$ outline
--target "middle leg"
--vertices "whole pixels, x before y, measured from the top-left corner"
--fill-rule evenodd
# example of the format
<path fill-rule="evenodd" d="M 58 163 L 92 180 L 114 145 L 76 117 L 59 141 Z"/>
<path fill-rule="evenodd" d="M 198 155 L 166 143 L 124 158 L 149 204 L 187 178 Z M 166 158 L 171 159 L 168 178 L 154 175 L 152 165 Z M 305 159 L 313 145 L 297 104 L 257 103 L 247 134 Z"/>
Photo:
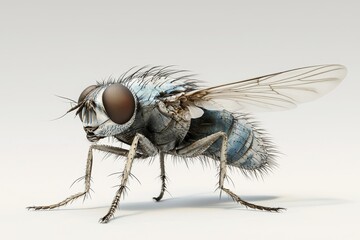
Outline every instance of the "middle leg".
<path fill-rule="evenodd" d="M 160 152 L 160 168 L 161 172 L 160 174 L 160 178 L 162 182 L 160 194 L 156 197 L 153 197 L 153 199 L 157 201 L 157 202 L 161 200 L 163 196 L 165 191 L 166 191 L 166 178 L 167 180 L 165 173 L 165 168 L 164 157 L 164 153 Z"/>

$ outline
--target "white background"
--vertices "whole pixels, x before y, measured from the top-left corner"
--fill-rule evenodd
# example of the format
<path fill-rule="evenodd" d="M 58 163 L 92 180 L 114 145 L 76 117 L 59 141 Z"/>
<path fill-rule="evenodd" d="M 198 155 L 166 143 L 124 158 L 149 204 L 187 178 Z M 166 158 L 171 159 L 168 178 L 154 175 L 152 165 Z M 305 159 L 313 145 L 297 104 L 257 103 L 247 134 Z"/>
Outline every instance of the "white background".
<path fill-rule="evenodd" d="M 354 1 L 224 1 L 217 3 L 210 1 L 85 1 L 1 1 L 0 14 L 1 147 L 0 170 L 0 239 L 102 239 L 106 238 L 129 239 L 182 239 L 186 238 L 219 239 L 231 238 L 252 239 L 359 239 L 359 159 L 360 81 L 359 58 L 360 26 L 359 3 Z M 216 167 L 202 167 L 200 163 L 166 162 L 169 192 L 159 204 L 150 199 L 159 193 L 160 185 L 158 163 L 139 162 L 134 164 L 133 173 L 141 182 L 131 179 L 130 189 L 111 222 L 105 226 L 97 222 L 107 211 L 116 190 L 113 186 L 119 184 L 119 180 L 110 174 L 122 170 L 123 161 L 112 158 L 103 159 L 103 154 L 95 154 L 92 199 L 76 202 L 59 210 L 36 212 L 24 209 L 28 205 L 54 203 L 83 189 L 81 182 L 68 189 L 73 180 L 83 175 L 88 146 L 80 121 L 71 114 L 57 121 L 48 121 L 63 114 L 69 107 L 68 103 L 55 97 L 56 93 L 76 100 L 84 88 L 111 76 L 116 77 L 133 66 L 173 64 L 198 74 L 198 78 L 213 84 L 228 82 L 298 67 L 326 63 L 339 63 L 347 66 L 348 74 L 344 82 L 334 91 L 318 100 L 289 111 L 254 114 L 270 134 L 283 154 L 278 161 L 280 167 L 260 180 L 246 178 L 236 171 L 229 174 L 236 186 L 227 185 L 245 199 L 256 204 L 285 207 L 289 210 L 278 214 L 248 210 L 234 203 L 226 195 L 219 199 L 219 192 L 214 192 L 216 184 Z"/>

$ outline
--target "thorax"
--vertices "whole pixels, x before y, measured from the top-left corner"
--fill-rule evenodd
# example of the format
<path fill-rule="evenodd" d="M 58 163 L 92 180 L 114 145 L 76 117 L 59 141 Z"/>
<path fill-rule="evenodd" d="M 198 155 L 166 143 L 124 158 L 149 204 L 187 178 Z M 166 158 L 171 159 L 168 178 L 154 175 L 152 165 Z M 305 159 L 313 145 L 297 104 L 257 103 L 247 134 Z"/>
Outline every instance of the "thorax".
<path fill-rule="evenodd" d="M 191 123 L 190 115 L 187 108 L 180 108 L 174 109 L 173 106 L 167 106 L 162 103 L 156 103 L 152 104 L 139 106 L 137 114 L 134 123 L 125 131 L 115 136 L 119 140 L 130 145 L 137 132 L 147 137 L 161 152 L 172 152 L 184 139 L 190 127 L 190 121 Z"/>

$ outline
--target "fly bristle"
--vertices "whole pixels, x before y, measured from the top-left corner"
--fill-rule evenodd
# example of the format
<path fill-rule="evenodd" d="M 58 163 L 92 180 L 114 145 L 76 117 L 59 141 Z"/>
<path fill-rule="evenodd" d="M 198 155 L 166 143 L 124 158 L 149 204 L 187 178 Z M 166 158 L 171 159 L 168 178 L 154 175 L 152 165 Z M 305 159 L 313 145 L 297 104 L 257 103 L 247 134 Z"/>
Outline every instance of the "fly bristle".
<path fill-rule="evenodd" d="M 279 165 L 276 162 L 277 157 L 281 154 L 280 152 L 274 143 L 272 139 L 268 134 L 266 130 L 260 127 L 261 124 L 256 120 L 255 120 L 251 114 L 247 113 L 237 113 L 233 115 L 237 118 L 243 119 L 247 122 L 252 130 L 254 136 L 258 141 L 264 153 L 265 158 L 262 158 L 260 164 L 253 168 L 243 168 L 240 166 L 239 168 L 243 174 L 247 177 L 253 177 L 257 179 L 261 178 L 265 175 L 269 173 Z"/>
<path fill-rule="evenodd" d="M 150 83 L 156 87 L 160 87 L 165 84 L 168 83 L 179 85 L 181 85 L 190 91 L 193 90 L 198 89 L 198 83 L 201 82 L 193 78 L 196 76 L 193 74 L 187 74 L 190 72 L 186 70 L 181 70 L 173 69 L 174 65 L 162 66 L 149 66 L 147 65 L 142 67 L 135 67 L 131 68 L 116 79 L 111 77 L 101 83 L 98 82 L 99 85 L 109 85 L 115 83 L 120 83 L 130 88 L 132 84 L 137 83 L 141 88 L 145 88 Z"/>

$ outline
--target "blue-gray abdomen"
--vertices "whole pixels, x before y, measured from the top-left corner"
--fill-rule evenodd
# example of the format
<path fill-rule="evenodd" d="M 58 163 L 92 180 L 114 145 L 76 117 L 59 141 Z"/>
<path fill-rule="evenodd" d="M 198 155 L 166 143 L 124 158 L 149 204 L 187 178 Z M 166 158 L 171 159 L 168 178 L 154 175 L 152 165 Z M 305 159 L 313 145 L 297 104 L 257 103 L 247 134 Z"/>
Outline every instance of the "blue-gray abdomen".
<path fill-rule="evenodd" d="M 274 164 L 273 159 L 273 155 L 274 149 L 263 133 L 254 126 L 246 115 L 242 114 L 235 114 L 225 110 L 221 111 L 215 111 L 203 109 L 204 113 L 200 118 L 192 119 L 190 129 L 184 141 L 192 142 L 217 132 L 222 131 L 226 133 L 228 137 L 227 154 L 227 164 L 236 167 L 247 170 L 265 171 Z M 213 145 L 209 147 L 203 155 L 219 160 L 220 158 L 221 139 L 218 139 Z"/>

